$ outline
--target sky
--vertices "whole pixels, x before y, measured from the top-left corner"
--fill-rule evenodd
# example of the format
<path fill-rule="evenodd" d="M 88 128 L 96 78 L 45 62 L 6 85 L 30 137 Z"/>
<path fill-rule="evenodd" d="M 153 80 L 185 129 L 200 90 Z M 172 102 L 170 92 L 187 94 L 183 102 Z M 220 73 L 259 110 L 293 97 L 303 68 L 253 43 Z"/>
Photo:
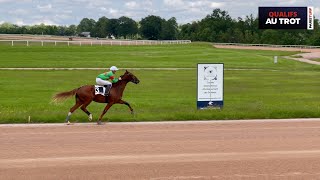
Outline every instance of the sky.
<path fill-rule="evenodd" d="M 218 8 L 227 11 L 232 18 L 242 17 L 243 18 L 247 15 L 253 14 L 256 17 L 258 13 L 258 6 L 314 6 L 315 18 L 320 19 L 320 0 L 245 0 L 161 0 L 81 0 L 0 0 L 0 24 L 7 22 L 19 25 L 33 25 L 43 23 L 47 25 L 69 25 L 73 24 L 78 25 L 83 18 L 91 18 L 97 21 L 100 17 L 104 16 L 108 18 L 118 18 L 122 16 L 126 16 L 138 21 L 149 15 L 155 15 L 167 19 L 174 17 L 177 19 L 178 24 L 184 24 L 203 19 L 207 15 L 212 13 L 213 9 Z"/>

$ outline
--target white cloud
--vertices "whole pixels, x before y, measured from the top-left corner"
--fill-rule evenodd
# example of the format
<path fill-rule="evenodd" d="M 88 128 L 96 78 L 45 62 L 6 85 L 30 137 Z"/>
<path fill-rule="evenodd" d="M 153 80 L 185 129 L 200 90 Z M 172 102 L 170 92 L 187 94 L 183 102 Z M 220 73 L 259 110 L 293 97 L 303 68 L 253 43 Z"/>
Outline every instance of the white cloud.
<path fill-rule="evenodd" d="M 82 2 L 80 3 L 90 2 L 87 0 L 70 0 L 73 2 Z"/>
<path fill-rule="evenodd" d="M 183 6 L 186 4 L 181 0 L 164 0 L 164 5 L 168 6 L 169 7 L 173 7 L 178 8 Z"/>
<path fill-rule="evenodd" d="M 223 4 L 225 3 L 215 2 L 211 2 L 210 5 L 211 8 L 220 8 L 225 5 Z"/>
<path fill-rule="evenodd" d="M 68 14 L 72 14 L 74 12 L 71 10 L 63 10 L 64 13 Z"/>
<path fill-rule="evenodd" d="M 157 13 L 158 12 L 160 11 L 152 8 L 146 8 L 148 7 L 144 8 L 144 9 L 148 14 L 145 16 L 150 15 L 152 15 Z"/>
<path fill-rule="evenodd" d="M 64 20 L 72 18 L 72 16 L 64 14 L 56 14 L 55 17 L 55 19 Z"/>
<path fill-rule="evenodd" d="M 102 11 L 106 11 L 105 12 L 108 10 L 104 7 L 100 7 L 101 12 Z"/>
<path fill-rule="evenodd" d="M 208 3 L 207 1 L 196 1 L 194 2 L 188 2 L 188 7 L 194 8 L 199 7 L 203 7 L 209 4 Z"/>
<path fill-rule="evenodd" d="M 117 9 L 109 8 L 109 10 L 108 10 L 110 15 L 113 17 L 118 17 L 118 13 L 119 11 Z"/>
<path fill-rule="evenodd" d="M 320 12 L 320 7 L 314 7 L 314 14 L 319 14 Z"/>
<path fill-rule="evenodd" d="M 86 2 L 78 3 L 77 6 L 76 4 L 77 8 L 84 8 L 97 9 L 101 7 L 113 7 L 113 4 L 110 4 L 112 3 L 106 0 L 95 0 L 93 1 L 87 0 L 84 0 L 89 2 Z M 82 0 L 78 0 L 80 1 Z"/>
<path fill-rule="evenodd" d="M 25 15 L 29 13 L 26 9 L 17 9 L 7 12 L 12 15 Z"/>
<path fill-rule="evenodd" d="M 164 0 L 163 2 L 165 6 L 169 7 L 170 8 L 183 10 L 187 11 L 191 11 L 196 12 L 203 11 L 204 9 L 215 8 L 220 8 L 225 5 L 224 4 L 223 2 L 213 2 L 208 0 L 190 1 L 186 2 L 182 0 Z"/>
<path fill-rule="evenodd" d="M 143 2 L 144 4 L 144 6 L 153 6 L 153 4 L 152 0 L 147 0 Z"/>
<path fill-rule="evenodd" d="M 279 5 L 296 5 L 297 4 L 297 0 L 288 0 L 284 1 L 279 1 Z"/>
<path fill-rule="evenodd" d="M 43 24 L 48 25 L 59 25 L 57 23 L 51 20 L 47 19 L 42 19 L 44 20 L 40 20 L 34 21 L 30 24 L 35 25 Z"/>
<path fill-rule="evenodd" d="M 10 3 L 18 2 L 15 0 L 0 0 L 0 3 L 5 3 L 12 2 Z M 27 2 L 32 2 L 32 0 L 19 0 L 20 3 Z"/>
<path fill-rule="evenodd" d="M 52 10 L 52 5 L 50 4 L 46 4 L 48 5 L 40 6 L 42 5 L 37 5 L 37 7 L 40 11 L 41 12 L 48 12 Z"/>
<path fill-rule="evenodd" d="M 24 21 L 21 19 L 17 19 L 19 20 L 16 20 L 15 24 L 19 26 L 25 25 Z"/>
<path fill-rule="evenodd" d="M 135 9 L 139 7 L 137 6 L 139 6 L 137 2 L 133 1 L 129 1 L 131 2 L 126 2 L 125 5 L 128 9 Z"/>
<path fill-rule="evenodd" d="M 119 12 L 118 11 L 118 10 L 111 8 L 109 8 L 109 13 L 112 14 Z"/>

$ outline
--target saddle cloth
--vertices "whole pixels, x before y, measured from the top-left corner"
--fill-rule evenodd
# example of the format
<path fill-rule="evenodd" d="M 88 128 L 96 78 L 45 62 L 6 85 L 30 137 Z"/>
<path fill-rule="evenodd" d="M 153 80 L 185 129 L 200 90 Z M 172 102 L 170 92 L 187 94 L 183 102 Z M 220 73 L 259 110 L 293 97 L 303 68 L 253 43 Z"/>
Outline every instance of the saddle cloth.
<path fill-rule="evenodd" d="M 106 88 L 104 86 L 96 85 L 95 86 L 95 95 L 101 95 L 105 96 L 105 94 Z"/>

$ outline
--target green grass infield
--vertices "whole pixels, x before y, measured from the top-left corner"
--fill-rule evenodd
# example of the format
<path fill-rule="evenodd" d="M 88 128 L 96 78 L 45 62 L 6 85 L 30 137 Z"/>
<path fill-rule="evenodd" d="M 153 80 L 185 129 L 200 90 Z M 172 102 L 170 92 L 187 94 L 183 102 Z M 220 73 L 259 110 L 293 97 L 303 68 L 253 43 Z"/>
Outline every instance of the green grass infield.
<path fill-rule="evenodd" d="M 152 121 L 175 120 L 211 120 L 273 118 L 311 118 L 320 117 L 320 88 L 319 84 L 320 70 L 319 66 L 286 59 L 280 56 L 294 56 L 295 52 L 220 49 L 214 48 L 210 43 L 193 43 L 185 45 L 128 46 L 41 46 L 37 44 L 32 44 L 28 47 L 23 45 L 15 46 L 0 44 L 0 68 L 107 68 L 113 65 L 123 68 L 194 68 L 187 70 L 136 70 L 132 71 L 142 82 L 137 85 L 129 83 L 124 94 L 124 100 L 130 102 L 136 113 L 133 117 L 125 105 L 114 105 L 102 120 L 119 121 Z M 51 97 L 57 92 L 68 91 L 86 84 L 94 84 L 96 76 L 103 70 L 27 70 L 0 70 L 0 123 L 27 123 L 30 117 L 32 123 L 47 122 L 63 122 L 70 108 L 74 103 L 74 97 L 60 104 L 51 103 Z M 196 110 L 197 84 L 197 63 L 224 63 L 225 70 L 224 83 L 224 106 L 222 110 Z M 93 114 L 94 120 L 97 120 L 105 105 L 93 102 L 87 109 Z M 72 116 L 71 121 L 87 122 L 87 115 L 79 109 Z M 278 61 L 275 65 L 273 56 L 278 56 Z M 122 68 L 118 75 L 124 72 Z"/>
<path fill-rule="evenodd" d="M 137 113 L 133 116 L 125 105 L 114 105 L 102 120 L 119 121 L 152 121 L 175 120 L 215 120 L 269 118 L 309 118 L 320 116 L 319 95 L 320 90 L 319 81 L 320 71 L 316 71 L 311 68 L 309 71 L 303 70 L 276 70 L 225 70 L 224 89 L 224 106 L 222 110 L 196 110 L 196 103 L 197 79 L 196 70 L 159 71 L 149 70 L 138 70 L 132 71 L 142 82 L 137 85 L 129 82 L 122 98 L 129 102 Z M 32 123 L 53 122 L 63 122 L 70 108 L 75 102 L 74 97 L 62 103 L 57 104 L 51 103 L 51 98 L 56 92 L 68 91 L 83 85 L 95 83 L 95 78 L 101 71 L 92 70 L 56 71 L 29 71 L 1 70 L 0 75 L 1 79 L 0 92 L 0 123 L 27 123 L 30 115 Z M 93 102 L 87 109 L 93 114 L 94 120 L 97 120 L 105 105 Z M 79 109 L 72 116 L 71 121 L 88 122 L 86 114 Z M 124 72 L 120 70 L 119 75 Z"/>

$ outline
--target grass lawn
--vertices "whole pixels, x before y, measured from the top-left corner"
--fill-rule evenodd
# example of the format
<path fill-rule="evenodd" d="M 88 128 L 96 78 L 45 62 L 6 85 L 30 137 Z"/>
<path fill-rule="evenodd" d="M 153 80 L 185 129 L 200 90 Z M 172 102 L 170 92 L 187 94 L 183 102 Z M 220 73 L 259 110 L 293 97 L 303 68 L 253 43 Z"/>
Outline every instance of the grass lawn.
<path fill-rule="evenodd" d="M 141 83 L 137 85 L 129 83 L 124 94 L 124 99 L 131 103 L 136 112 L 136 116 L 131 116 L 127 107 L 123 105 L 114 105 L 106 115 L 104 119 L 108 118 L 112 121 L 149 121 L 172 120 L 241 119 L 264 118 L 285 118 L 320 117 L 320 98 L 319 94 L 320 90 L 318 78 L 320 75 L 319 71 L 310 72 L 292 71 L 273 71 L 267 70 L 259 71 L 253 70 L 249 71 L 229 70 L 225 70 L 225 79 L 224 106 L 223 110 L 196 110 L 196 70 L 160 71 L 142 71 L 132 71 L 140 79 Z M 0 123 L 24 123 L 28 121 L 28 116 L 31 116 L 31 122 L 63 122 L 69 109 L 74 103 L 74 97 L 62 103 L 56 104 L 51 103 L 51 98 L 56 92 L 67 91 L 86 84 L 93 84 L 95 77 L 100 71 L 0 71 L 0 77 L 7 77 L 1 80 L 0 93 L 1 91 L 0 118 Z M 95 121 L 102 111 L 105 105 L 93 102 L 88 108 L 93 114 Z M 75 121 L 87 122 L 87 116 L 80 109 L 76 111 L 71 120 Z"/>
<path fill-rule="evenodd" d="M 174 68 L 178 67 L 191 68 L 195 67 L 198 62 L 206 63 L 208 62 L 212 63 L 216 62 L 225 63 L 226 68 L 235 68 L 250 69 L 255 68 L 272 69 L 281 67 L 273 64 L 273 55 L 281 56 L 294 54 L 294 52 L 259 51 L 253 50 L 241 50 L 219 49 L 213 48 L 211 44 L 195 43 L 196 44 L 178 45 L 135 46 L 80 46 L 59 46 L 55 47 L 49 46 L 13 46 L 15 47 L 0 45 L 0 68 L 9 67 L 58 67 L 105 68 L 115 64 L 120 68 L 123 67 L 131 68 L 136 67 L 147 67 L 151 68 L 164 67 L 169 67 Z M 286 67 L 294 68 L 297 64 L 296 62 L 286 63 Z M 299 66 L 304 65 L 299 63 Z"/>
<path fill-rule="evenodd" d="M 131 116 L 127 107 L 123 105 L 114 105 L 103 119 L 108 118 L 112 121 L 149 121 L 172 120 L 192 120 L 274 118 L 295 118 L 320 117 L 320 88 L 319 83 L 320 67 L 286 59 L 279 57 L 277 65 L 273 63 L 273 56 L 284 56 L 293 55 L 295 52 L 287 52 L 244 50 L 220 49 L 213 48 L 210 44 L 197 43 L 187 45 L 129 46 L 70 46 L 43 46 L 14 46 L 0 45 L 0 67 L 88 67 L 105 68 L 115 65 L 121 68 L 148 67 L 196 68 L 197 63 L 225 63 L 224 108 L 221 110 L 196 110 L 196 69 L 190 70 L 165 71 L 137 70 L 132 72 L 142 81 L 137 85 L 129 83 L 125 92 L 124 99 L 131 103 L 136 112 L 136 116 Z M 56 92 L 68 91 L 83 85 L 95 83 L 95 78 L 101 71 L 86 70 L 62 71 L 34 71 L 0 70 L 0 123 L 26 123 L 30 115 L 32 122 L 63 122 L 70 108 L 74 103 L 74 97 L 61 104 L 51 104 L 51 98 Z M 104 108 L 105 104 L 92 103 L 88 108 L 96 120 Z M 85 122 L 87 121 L 87 115 L 78 109 L 71 120 Z"/>

